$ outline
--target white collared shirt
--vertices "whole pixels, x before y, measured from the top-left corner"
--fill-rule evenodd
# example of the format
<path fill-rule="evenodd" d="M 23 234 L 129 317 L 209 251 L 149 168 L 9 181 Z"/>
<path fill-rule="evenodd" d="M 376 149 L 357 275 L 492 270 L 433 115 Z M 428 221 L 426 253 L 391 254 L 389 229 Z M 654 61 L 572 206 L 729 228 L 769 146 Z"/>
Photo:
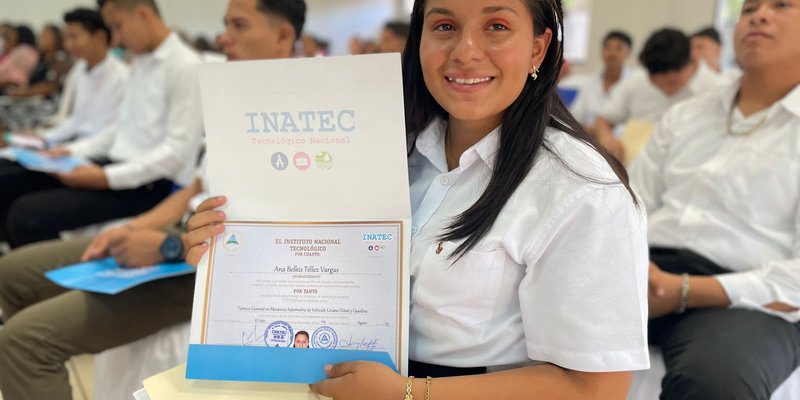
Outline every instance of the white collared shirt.
<path fill-rule="evenodd" d="M 411 202 L 413 213 L 411 265 L 412 283 L 410 329 L 410 356 L 412 360 L 456 367 L 487 366 L 490 370 L 547 362 L 578 371 L 619 371 L 649 368 L 646 332 L 647 308 L 647 254 L 645 218 L 603 158 L 595 150 L 560 131 L 548 129 L 545 144 L 560 155 L 564 162 L 589 179 L 577 176 L 544 149 L 529 174 L 507 202 L 488 234 L 470 251 L 452 265 L 448 256 L 459 243 L 444 242 L 438 255 L 439 238 L 450 221 L 473 204 L 489 182 L 500 133 L 498 128 L 461 155 L 459 167 L 448 172 L 444 152 L 444 123 L 436 121 L 419 135 L 409 161 Z"/>
<path fill-rule="evenodd" d="M 596 74 L 585 80 L 578 86 L 578 93 L 576 98 L 570 109 L 570 111 L 576 119 L 579 122 L 585 126 L 592 126 L 596 121 L 597 117 L 610 97 L 611 90 L 622 83 L 629 76 L 629 71 L 626 67 L 622 73 L 619 80 L 606 92 L 603 73 Z"/>
<path fill-rule="evenodd" d="M 640 69 L 632 73 L 630 77 L 613 89 L 608 100 L 602 109 L 599 115 L 613 124 L 623 124 L 632 119 L 640 120 L 657 123 L 663 114 L 674 105 L 697 94 L 708 92 L 724 83 L 721 77 L 713 72 L 705 63 L 699 63 L 697 70 L 687 86 L 679 92 L 671 96 L 666 95 L 652 83 L 646 70 Z"/>
<path fill-rule="evenodd" d="M 800 321 L 800 313 L 775 313 L 761 306 L 778 301 L 800 307 L 800 85 L 765 111 L 745 118 L 736 109 L 733 126 L 733 132 L 745 132 L 754 127 L 759 127 L 748 136 L 734 136 L 727 133 L 727 119 L 740 84 L 736 82 L 680 104 L 666 114 L 643 151 L 631 168 L 630 174 L 634 188 L 645 204 L 649 213 L 649 241 L 652 246 L 688 248 L 737 273 L 717 275 L 734 307 L 754 308 L 780 316 L 792 322 Z"/>
<path fill-rule="evenodd" d="M 132 62 L 129 79 L 117 124 L 110 129 L 90 139 L 80 141 L 69 146 L 74 155 L 86 157 L 107 157 L 115 163 L 104 168 L 110 187 L 117 190 L 134 188 L 161 179 L 170 179 L 179 184 L 186 185 L 191 181 L 202 136 L 202 118 L 197 67 L 200 61 L 198 54 L 181 41 L 176 34 L 171 33 L 154 52 L 138 56 Z"/>
<path fill-rule="evenodd" d="M 68 118 L 54 128 L 43 133 L 43 137 L 50 144 L 57 144 L 73 139 L 81 139 L 90 137 L 105 131 L 115 124 L 119 113 L 119 108 L 124 95 L 129 73 L 128 68 L 123 62 L 108 54 L 103 60 L 89 71 L 86 60 L 78 60 L 73 67 L 75 74 L 75 98 L 72 111 Z"/>

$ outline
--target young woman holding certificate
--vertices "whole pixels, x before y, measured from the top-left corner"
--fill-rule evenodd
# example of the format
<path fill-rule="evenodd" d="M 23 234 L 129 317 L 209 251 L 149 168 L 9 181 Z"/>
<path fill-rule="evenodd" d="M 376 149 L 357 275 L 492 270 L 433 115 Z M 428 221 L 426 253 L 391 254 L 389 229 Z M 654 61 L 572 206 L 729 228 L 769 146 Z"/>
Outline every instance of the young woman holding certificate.
<path fill-rule="evenodd" d="M 417 0 L 414 6 L 409 40 L 403 58 L 407 127 L 413 145 L 408 154 L 413 216 L 411 261 L 410 374 L 422 378 L 404 377 L 379 364 L 364 362 L 344 363 L 325 368 L 330 379 L 311 385 L 315 392 L 340 400 L 379 399 L 625 399 L 633 371 L 649 367 L 646 337 L 647 303 L 647 251 L 644 217 L 620 167 L 588 137 L 558 99 L 554 85 L 563 59 L 563 14 L 560 0 Z M 204 203 L 192 221 L 190 261 L 196 263 L 207 247 L 202 242 L 223 230 L 224 214 L 215 211 L 226 199 L 213 197 Z"/>

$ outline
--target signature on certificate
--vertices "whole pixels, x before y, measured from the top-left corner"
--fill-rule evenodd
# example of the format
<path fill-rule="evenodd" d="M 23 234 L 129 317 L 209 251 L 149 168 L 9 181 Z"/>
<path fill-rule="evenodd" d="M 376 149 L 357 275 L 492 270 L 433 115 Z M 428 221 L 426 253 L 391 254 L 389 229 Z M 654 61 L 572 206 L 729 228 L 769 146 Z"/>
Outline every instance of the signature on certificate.
<path fill-rule="evenodd" d="M 256 324 L 250 332 L 246 331 L 242 332 L 242 346 L 248 346 L 253 345 L 257 343 L 263 345 L 266 333 L 258 334 L 258 325 Z"/>
<path fill-rule="evenodd" d="M 378 347 L 378 338 L 363 338 L 357 339 L 351 334 L 349 338 L 343 339 L 339 341 L 338 347 L 342 349 L 355 350 L 364 350 L 369 351 L 384 350 Z"/>

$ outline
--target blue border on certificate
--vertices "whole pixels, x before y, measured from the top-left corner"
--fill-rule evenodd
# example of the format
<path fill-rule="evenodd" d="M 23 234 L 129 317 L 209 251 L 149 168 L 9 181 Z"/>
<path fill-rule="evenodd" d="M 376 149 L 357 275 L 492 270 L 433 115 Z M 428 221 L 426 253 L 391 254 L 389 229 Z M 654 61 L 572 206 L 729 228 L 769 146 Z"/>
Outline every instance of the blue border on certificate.
<path fill-rule="evenodd" d="M 252 381 L 308 384 L 318 382 L 327 378 L 324 372 L 324 365 L 355 361 L 373 361 L 386 365 L 396 371 L 397 369 L 387 352 L 327 349 L 307 349 L 272 347 L 258 347 L 190 344 L 186 372 L 186 379 L 222 380 L 227 381 Z"/>

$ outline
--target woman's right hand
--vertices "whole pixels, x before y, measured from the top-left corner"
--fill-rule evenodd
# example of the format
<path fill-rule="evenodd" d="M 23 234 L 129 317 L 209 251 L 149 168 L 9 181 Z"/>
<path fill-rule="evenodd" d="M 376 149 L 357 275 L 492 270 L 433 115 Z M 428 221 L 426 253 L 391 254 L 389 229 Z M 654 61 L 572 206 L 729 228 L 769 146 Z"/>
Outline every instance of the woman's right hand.
<path fill-rule="evenodd" d="M 201 203 L 196 212 L 188 221 L 188 231 L 186 236 L 188 247 L 188 252 L 186 256 L 186 262 L 196 267 L 202 256 L 208 249 L 208 240 L 224 231 L 224 227 L 223 223 L 226 218 L 225 213 L 216 209 L 224 205 L 227 199 L 223 196 L 217 196 L 208 199 Z"/>

